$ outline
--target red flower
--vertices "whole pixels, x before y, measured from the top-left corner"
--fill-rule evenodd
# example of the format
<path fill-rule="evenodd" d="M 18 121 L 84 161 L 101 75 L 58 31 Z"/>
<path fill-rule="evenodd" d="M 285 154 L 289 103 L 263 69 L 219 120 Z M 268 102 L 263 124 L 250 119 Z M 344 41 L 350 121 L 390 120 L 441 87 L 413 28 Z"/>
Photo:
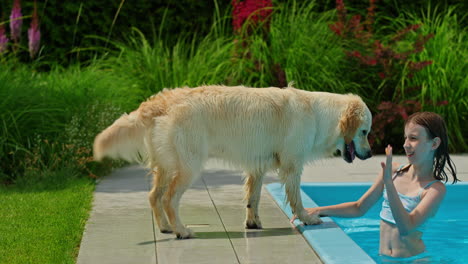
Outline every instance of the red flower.
<path fill-rule="evenodd" d="M 432 61 L 428 60 L 427 61 L 415 62 L 409 62 L 409 64 L 408 66 L 411 71 L 419 71 L 423 69 L 425 67 L 432 64 Z"/>
<path fill-rule="evenodd" d="M 251 23 L 255 24 L 266 21 L 270 16 L 273 10 L 272 9 L 273 5 L 271 0 L 248 0 L 242 1 L 236 0 L 232 0 L 233 11 L 232 14 L 233 19 L 232 24 L 235 32 L 240 32 L 244 23 L 249 19 Z"/>
<path fill-rule="evenodd" d="M 366 62 L 365 62 L 367 65 L 374 66 L 377 64 L 377 60 L 376 59 L 371 57 L 367 57 L 366 60 Z"/>
<path fill-rule="evenodd" d="M 361 17 L 360 15 L 354 15 L 349 21 L 349 28 L 353 31 L 357 31 L 362 30 L 362 26 L 360 25 Z"/>
<path fill-rule="evenodd" d="M 336 0 L 336 8 L 338 12 L 338 20 L 343 24 L 344 24 L 346 16 L 346 11 L 345 6 L 343 0 Z"/>
<path fill-rule="evenodd" d="M 344 27 L 344 25 L 340 22 L 339 21 L 333 24 L 330 24 L 329 27 L 336 35 L 341 36 L 342 36 Z"/>
<path fill-rule="evenodd" d="M 362 56 L 360 52 L 355 50 L 356 51 L 353 51 L 348 53 L 347 52 L 348 56 L 352 57 L 361 58 L 361 56 Z"/>

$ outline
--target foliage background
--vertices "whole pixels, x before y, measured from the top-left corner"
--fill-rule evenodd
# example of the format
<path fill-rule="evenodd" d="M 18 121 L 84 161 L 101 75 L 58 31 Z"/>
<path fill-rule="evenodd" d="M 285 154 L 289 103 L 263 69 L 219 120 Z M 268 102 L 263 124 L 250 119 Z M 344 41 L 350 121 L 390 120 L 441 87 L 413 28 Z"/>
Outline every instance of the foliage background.
<path fill-rule="evenodd" d="M 83 62 L 91 59 L 93 54 L 80 52 L 84 50 L 102 48 L 102 41 L 91 36 L 98 36 L 112 40 L 125 40 L 133 27 L 138 28 L 144 35 L 153 40 L 156 36 L 164 36 L 164 40 L 170 45 L 176 43 L 180 35 L 184 35 L 189 32 L 201 36 L 208 34 L 215 20 L 215 15 L 217 11 L 225 15 L 230 15 L 231 1 L 154 0 L 134 0 L 130 1 L 122 0 L 65 1 L 55 0 L 40 0 L 38 4 L 42 35 L 43 51 L 46 60 L 66 64 L 74 62 Z M 427 4 L 428 0 L 416 0 L 412 1 L 398 0 L 382 0 L 378 2 L 380 12 L 391 17 L 396 17 L 403 11 L 418 11 Z M 441 6 L 458 6 L 456 12 L 462 16 L 468 12 L 468 2 L 463 0 L 442 0 L 432 2 Z M 313 11 L 320 12 L 335 10 L 335 1 L 325 0 L 316 0 Z M 6 21 L 13 4 L 13 0 L 0 0 L 0 21 Z M 355 0 L 350 0 L 345 3 L 357 12 L 365 13 L 369 1 Z M 33 8 L 33 1 L 21 1 L 24 16 L 31 15 Z M 277 0 L 273 3 L 278 7 L 293 1 L 283 0 Z M 299 5 L 311 2 L 308 0 L 294 0 Z M 466 17 L 461 23 L 466 26 Z M 28 27 L 23 26 L 24 34 Z M 444 13 L 444 8 L 439 11 Z"/>
<path fill-rule="evenodd" d="M 246 39 L 232 31 L 231 1 L 150 1 L 146 0 L 122 1 L 67 1 L 46 0 L 38 1 L 40 25 L 42 35 L 40 56 L 34 60 L 29 59 L 27 52 L 0 54 L 0 182 L 11 184 L 20 177 L 39 174 L 62 167 L 68 167 L 90 177 L 97 177 L 122 164 L 110 162 L 99 164 L 92 161 L 91 147 L 94 136 L 124 112 L 132 111 L 142 100 L 164 88 L 209 84 L 244 85 L 257 87 L 284 86 L 292 80 L 299 89 L 360 94 L 377 117 L 381 113 L 381 120 L 375 126 L 380 134 L 372 133 L 373 152 L 382 153 L 382 146 L 389 142 L 400 146 L 403 121 L 401 110 L 408 114 L 416 108 L 438 112 L 446 119 L 450 129 L 451 152 L 466 152 L 468 128 L 467 33 L 467 2 L 459 0 L 429 1 L 377 0 L 378 14 L 375 23 L 375 37 L 384 42 L 399 30 L 411 24 L 421 24 L 420 34 L 435 34 L 427 43 L 423 51 L 410 58 L 415 61 L 434 60 L 433 64 L 425 68 L 410 78 L 405 73 L 406 64 L 402 65 L 401 74 L 391 82 L 377 78 L 376 69 L 352 61 L 345 53 L 347 45 L 328 28 L 337 18 L 334 1 L 318 0 L 274 1 L 274 11 L 266 34 L 264 29 L 247 33 Z M 22 46 L 26 51 L 27 41 L 26 34 L 34 2 L 22 0 L 22 11 L 24 16 Z M 365 16 L 369 5 L 368 1 L 344 1 L 349 13 Z M 12 1 L 0 0 L 0 22 L 7 24 Z M 411 46 L 417 36 L 416 32 L 400 43 L 400 47 Z M 388 110 L 379 108 L 385 101 L 394 103 Z M 381 88 L 390 87 L 391 93 L 382 96 Z"/>

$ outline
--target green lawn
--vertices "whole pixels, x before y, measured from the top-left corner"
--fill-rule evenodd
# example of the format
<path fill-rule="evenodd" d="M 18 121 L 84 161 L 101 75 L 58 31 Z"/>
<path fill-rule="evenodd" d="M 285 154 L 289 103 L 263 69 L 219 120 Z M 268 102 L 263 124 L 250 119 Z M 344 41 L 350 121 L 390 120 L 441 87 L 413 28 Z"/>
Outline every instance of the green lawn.
<path fill-rule="evenodd" d="M 20 182 L 14 186 L 0 186 L 0 263 L 75 263 L 84 228 L 91 206 L 94 183 L 89 179 L 77 177 L 71 173 L 61 172 L 48 173 L 45 177 L 35 182 Z"/>

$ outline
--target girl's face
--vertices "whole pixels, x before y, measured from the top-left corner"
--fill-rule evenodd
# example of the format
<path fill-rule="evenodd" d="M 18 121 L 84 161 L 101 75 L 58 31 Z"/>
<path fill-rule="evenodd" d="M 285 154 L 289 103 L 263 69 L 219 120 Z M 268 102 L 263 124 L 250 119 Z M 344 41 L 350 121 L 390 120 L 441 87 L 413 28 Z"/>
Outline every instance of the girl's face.
<path fill-rule="evenodd" d="M 403 146 L 405 150 L 409 163 L 414 164 L 420 164 L 429 161 L 432 163 L 434 156 L 434 151 L 436 148 L 435 140 L 429 138 L 426 129 L 422 126 L 409 122 L 405 127 L 405 141 Z"/>

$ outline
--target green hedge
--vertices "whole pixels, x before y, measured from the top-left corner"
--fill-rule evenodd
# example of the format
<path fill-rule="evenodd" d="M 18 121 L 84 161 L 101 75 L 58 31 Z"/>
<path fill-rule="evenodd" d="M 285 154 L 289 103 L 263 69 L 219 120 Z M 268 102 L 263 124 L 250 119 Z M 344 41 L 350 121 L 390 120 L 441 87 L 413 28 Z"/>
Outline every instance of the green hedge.
<path fill-rule="evenodd" d="M 137 0 L 127 1 L 123 0 L 69 1 L 50 0 L 46 1 L 38 1 L 39 18 L 42 35 L 41 45 L 42 60 L 49 62 L 54 61 L 64 64 L 77 61 L 84 62 L 94 57 L 95 53 L 104 53 L 108 36 L 112 40 L 121 40 L 126 39 L 132 27 L 137 28 L 152 41 L 155 36 L 163 37 L 170 45 L 176 43 L 179 36 L 189 33 L 201 36 L 205 35 L 209 32 L 214 20 L 214 15 L 217 11 L 221 16 L 230 15 L 231 0 L 221 1 L 217 0 L 207 1 L 177 0 L 166 1 L 158 0 Z M 398 16 L 403 10 L 415 11 L 428 4 L 426 0 L 409 1 L 405 0 L 385 0 L 377 2 L 379 12 L 386 16 Z M 458 5 L 457 11 L 461 16 L 468 12 L 468 2 L 461 0 L 443 0 L 436 3 L 440 5 Z M 335 9 L 335 1 L 325 0 L 315 0 L 314 11 L 322 12 Z M 0 1 L 0 18 L 3 23 L 8 19 L 13 1 Z M 344 3 L 355 10 L 364 14 L 369 1 L 355 0 L 349 0 Z M 33 1 L 22 0 L 22 12 L 24 16 L 31 16 L 33 8 Z M 25 50 L 27 46 L 27 30 L 31 19 L 26 17 L 23 24 L 23 34 L 22 44 Z M 280 6 L 292 2 L 284 0 L 273 1 L 275 6 Z M 20 57 L 24 61 L 28 61 L 28 53 L 24 52 Z M 296 0 L 299 5 L 311 2 L 307 0 Z M 466 17 L 459 22 L 466 25 Z M 99 36 L 99 39 L 91 36 Z"/>

